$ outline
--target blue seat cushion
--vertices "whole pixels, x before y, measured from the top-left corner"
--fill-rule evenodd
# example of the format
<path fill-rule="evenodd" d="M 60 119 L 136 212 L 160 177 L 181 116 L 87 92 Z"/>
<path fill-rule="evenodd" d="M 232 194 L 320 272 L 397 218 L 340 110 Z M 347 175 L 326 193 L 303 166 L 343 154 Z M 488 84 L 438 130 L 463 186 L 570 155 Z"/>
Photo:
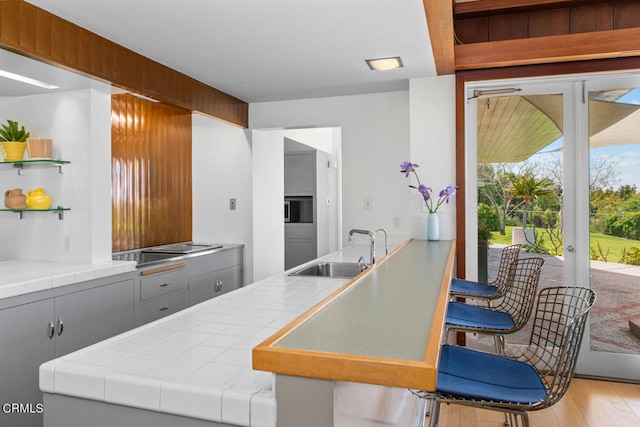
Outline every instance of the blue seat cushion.
<path fill-rule="evenodd" d="M 447 313 L 445 323 L 452 325 L 476 328 L 484 328 L 502 330 L 508 330 L 515 325 L 513 318 L 506 312 L 490 310 L 486 308 L 453 301 L 448 303 Z"/>
<path fill-rule="evenodd" d="M 499 288 L 495 286 L 477 282 L 460 279 L 453 279 L 451 283 L 450 290 L 451 293 L 458 293 L 468 295 L 475 295 L 481 297 L 490 297 L 497 294 Z"/>
<path fill-rule="evenodd" d="M 436 391 L 443 394 L 468 398 L 522 404 L 531 404 L 539 402 L 545 398 L 547 393 L 544 383 L 535 369 L 530 365 L 524 362 L 495 355 L 476 351 L 467 348 L 448 345 L 442 345 L 436 387 Z"/>

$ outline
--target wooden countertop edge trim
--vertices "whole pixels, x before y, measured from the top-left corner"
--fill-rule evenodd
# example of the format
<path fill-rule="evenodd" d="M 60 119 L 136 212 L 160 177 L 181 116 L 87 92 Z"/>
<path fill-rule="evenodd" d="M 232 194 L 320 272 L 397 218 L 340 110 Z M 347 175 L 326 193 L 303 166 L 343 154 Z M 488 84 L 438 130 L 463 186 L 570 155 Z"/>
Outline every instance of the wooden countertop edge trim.
<path fill-rule="evenodd" d="M 452 278 L 455 259 L 456 243 L 454 240 L 451 245 L 441 285 L 441 290 L 438 299 L 437 308 L 434 317 L 425 354 L 425 363 L 431 366 L 438 366 L 439 358 L 439 348 L 443 341 L 445 319 L 450 290 L 450 286 Z"/>
<path fill-rule="evenodd" d="M 279 341 L 352 286 L 368 271 L 362 273 L 257 346 L 252 350 L 253 369 L 282 374 L 332 380 L 349 381 L 395 387 L 435 390 L 437 365 L 439 352 L 438 348 L 442 342 L 443 334 L 442 326 L 444 321 L 455 255 L 455 242 L 453 240 L 448 256 L 438 301 L 438 309 L 435 314 L 430 336 L 423 361 L 416 361 L 334 353 L 273 347 Z M 409 244 L 414 239 L 409 239 L 380 261 L 381 263 Z"/>
<path fill-rule="evenodd" d="M 306 377 L 338 381 L 346 381 L 380 385 L 384 386 L 423 389 L 435 389 L 436 377 L 436 367 L 424 362 L 375 357 L 360 355 L 353 355 L 305 350 L 296 350 L 268 347 L 256 347 L 253 351 L 253 357 L 254 369 L 280 374 Z"/>
<path fill-rule="evenodd" d="M 186 266 L 186 263 L 178 263 L 180 264 L 176 264 L 168 266 L 161 267 L 140 272 L 140 276 L 144 276 L 158 273 L 177 269 L 182 268 Z"/>

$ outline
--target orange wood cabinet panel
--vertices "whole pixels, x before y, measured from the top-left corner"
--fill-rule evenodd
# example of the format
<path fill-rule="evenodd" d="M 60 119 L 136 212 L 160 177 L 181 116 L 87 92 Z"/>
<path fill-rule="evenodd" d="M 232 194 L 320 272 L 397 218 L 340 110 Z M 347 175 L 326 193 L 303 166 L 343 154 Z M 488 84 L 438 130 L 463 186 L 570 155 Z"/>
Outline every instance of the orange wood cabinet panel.
<path fill-rule="evenodd" d="M 116 252 L 170 243 L 190 241 L 192 231 L 191 112 L 163 104 L 143 100 L 128 94 L 112 96 L 112 209 L 113 251 Z"/>
<path fill-rule="evenodd" d="M 18 0 L 2 0 L 0 4 L 0 47 L 55 65 L 106 81 L 128 90 L 150 96 L 166 103 L 208 115 L 237 126 L 246 128 L 248 124 L 248 104 L 240 100 L 141 55 L 26 2 Z"/>

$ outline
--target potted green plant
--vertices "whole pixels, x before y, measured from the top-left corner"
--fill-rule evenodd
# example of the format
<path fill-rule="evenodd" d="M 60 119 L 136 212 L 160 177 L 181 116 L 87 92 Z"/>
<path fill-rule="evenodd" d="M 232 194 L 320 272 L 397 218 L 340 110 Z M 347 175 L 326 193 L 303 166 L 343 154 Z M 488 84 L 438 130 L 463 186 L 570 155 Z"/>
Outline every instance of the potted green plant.
<path fill-rule="evenodd" d="M 551 180 L 547 178 L 536 178 L 532 173 L 528 172 L 521 176 L 511 178 L 511 186 L 509 189 L 514 198 L 522 198 L 522 228 L 513 228 L 512 244 L 526 244 L 535 245 L 535 230 L 527 227 L 527 216 L 530 205 L 537 197 L 547 197 L 553 194 L 553 184 Z"/>
<path fill-rule="evenodd" d="M 19 161 L 23 159 L 26 146 L 26 141 L 30 134 L 26 131 L 24 126 L 19 127 L 18 123 L 9 119 L 7 124 L 3 124 L 0 129 L 0 140 L 2 147 L 5 161 Z"/>

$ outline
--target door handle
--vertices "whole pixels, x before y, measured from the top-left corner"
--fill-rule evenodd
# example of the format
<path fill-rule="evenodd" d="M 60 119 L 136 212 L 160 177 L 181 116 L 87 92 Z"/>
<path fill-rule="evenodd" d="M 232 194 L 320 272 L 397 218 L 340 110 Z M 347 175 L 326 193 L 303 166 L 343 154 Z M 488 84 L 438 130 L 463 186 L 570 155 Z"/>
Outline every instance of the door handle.
<path fill-rule="evenodd" d="M 63 333 L 64 325 L 61 319 L 62 318 L 58 318 L 57 323 L 57 335 L 59 336 Z"/>
<path fill-rule="evenodd" d="M 55 333 L 55 327 L 52 321 L 49 321 L 47 326 L 48 332 L 47 330 L 47 335 L 49 339 L 52 339 Z"/>
<path fill-rule="evenodd" d="M 570 245 L 566 247 L 567 251 L 571 253 L 575 253 L 575 247 L 572 245 Z"/>

